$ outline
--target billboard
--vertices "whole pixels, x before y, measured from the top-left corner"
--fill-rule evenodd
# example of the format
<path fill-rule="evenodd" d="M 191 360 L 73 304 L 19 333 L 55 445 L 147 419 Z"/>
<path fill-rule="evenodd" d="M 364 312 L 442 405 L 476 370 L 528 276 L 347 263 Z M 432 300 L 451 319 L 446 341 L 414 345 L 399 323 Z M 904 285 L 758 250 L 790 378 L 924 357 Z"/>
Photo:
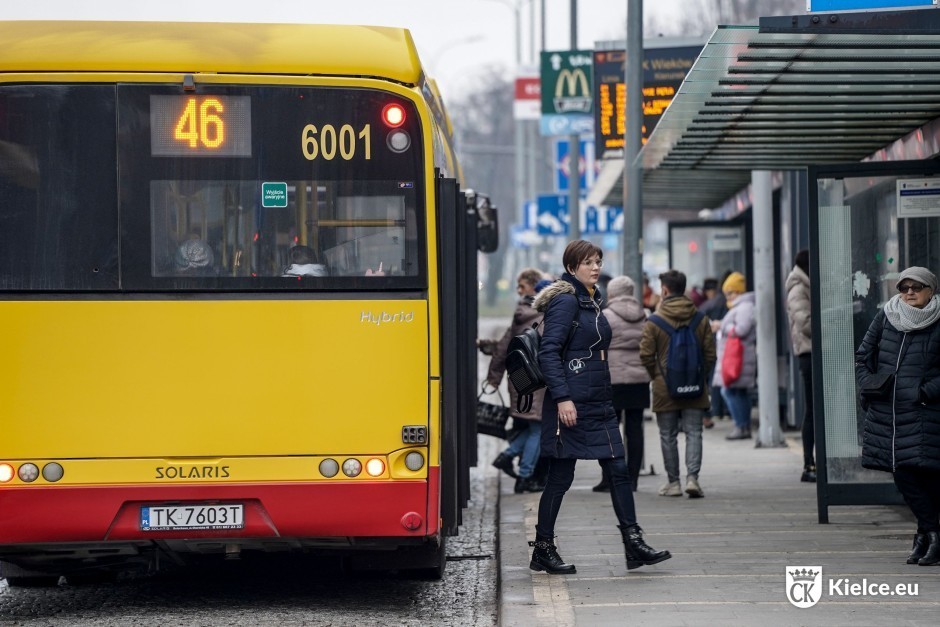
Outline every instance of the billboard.
<path fill-rule="evenodd" d="M 593 53 L 594 71 L 594 122 L 596 154 L 602 158 L 607 152 L 621 156 L 624 144 L 626 93 L 625 82 L 626 54 L 624 50 L 598 50 Z M 644 144 L 673 98 L 701 51 L 701 46 L 684 46 L 668 48 L 649 48 L 644 50 L 643 71 L 643 108 L 644 114 L 642 140 Z"/>

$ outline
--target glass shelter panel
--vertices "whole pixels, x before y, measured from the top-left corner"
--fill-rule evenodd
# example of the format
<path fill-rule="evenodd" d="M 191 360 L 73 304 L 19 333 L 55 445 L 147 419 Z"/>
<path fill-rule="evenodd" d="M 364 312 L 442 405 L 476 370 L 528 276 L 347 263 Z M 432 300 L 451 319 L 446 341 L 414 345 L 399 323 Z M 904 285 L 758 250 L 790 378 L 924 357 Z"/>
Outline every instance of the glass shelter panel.
<path fill-rule="evenodd" d="M 819 338 L 814 340 L 814 349 L 818 347 L 818 374 L 814 372 L 817 403 L 821 403 L 825 437 L 825 461 L 828 484 L 892 484 L 892 474 L 861 468 L 861 447 L 865 415 L 857 395 L 854 367 L 854 353 L 876 315 L 897 291 L 895 285 L 900 271 L 915 264 L 940 272 L 940 213 L 911 218 L 897 217 L 897 181 L 918 176 L 899 175 L 875 176 L 867 175 L 825 178 L 821 176 L 816 180 L 818 215 L 817 225 L 818 293 Z"/>
<path fill-rule="evenodd" d="M 721 279 L 726 272 L 735 270 L 744 272 L 747 267 L 747 251 L 749 245 L 746 226 L 742 223 L 726 222 L 710 223 L 701 222 L 692 224 L 684 223 L 670 223 L 670 267 L 681 270 L 686 274 L 688 287 L 702 286 L 706 278 Z"/>

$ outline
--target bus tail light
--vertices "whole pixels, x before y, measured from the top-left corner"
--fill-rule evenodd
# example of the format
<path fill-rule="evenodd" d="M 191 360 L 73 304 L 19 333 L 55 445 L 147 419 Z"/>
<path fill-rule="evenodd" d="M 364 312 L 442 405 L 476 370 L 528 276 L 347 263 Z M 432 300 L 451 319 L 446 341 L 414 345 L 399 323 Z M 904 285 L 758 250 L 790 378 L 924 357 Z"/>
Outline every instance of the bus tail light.
<path fill-rule="evenodd" d="M 333 459 L 329 458 L 320 462 L 319 467 L 319 471 L 321 475 L 327 478 L 333 478 L 339 471 L 339 464 Z"/>
<path fill-rule="evenodd" d="M 419 471 L 424 465 L 424 457 L 420 452 L 412 451 L 407 454 L 405 458 L 405 466 L 412 471 Z"/>
<path fill-rule="evenodd" d="M 0 463 L 0 483 L 7 483 L 12 480 L 15 474 L 13 466 L 7 463 Z"/>
<path fill-rule="evenodd" d="M 401 105 L 394 103 L 385 106 L 382 111 L 382 118 L 384 123 L 391 128 L 398 128 L 405 122 L 405 113 L 404 109 Z"/>
<path fill-rule="evenodd" d="M 362 472 L 362 465 L 360 461 L 354 458 L 349 458 L 343 462 L 342 470 L 345 475 L 349 477 L 356 477 Z"/>
<path fill-rule="evenodd" d="M 385 463 L 381 459 L 375 458 L 371 458 L 366 464 L 366 470 L 367 474 L 373 477 L 377 477 L 382 475 L 385 470 Z"/>
<path fill-rule="evenodd" d="M 51 482 L 58 482 L 64 475 L 64 470 L 62 466 L 55 462 L 51 462 L 44 465 L 42 471 L 42 475 L 45 480 Z"/>
<path fill-rule="evenodd" d="M 397 153 L 402 153 L 408 150 L 411 144 L 411 138 L 407 132 L 401 130 L 397 130 L 390 133 L 387 138 L 387 144 L 390 150 Z"/>
<path fill-rule="evenodd" d="M 39 476 L 39 469 L 34 463 L 25 463 L 19 466 L 18 473 L 17 473 L 21 481 L 28 483 L 35 481 Z"/>

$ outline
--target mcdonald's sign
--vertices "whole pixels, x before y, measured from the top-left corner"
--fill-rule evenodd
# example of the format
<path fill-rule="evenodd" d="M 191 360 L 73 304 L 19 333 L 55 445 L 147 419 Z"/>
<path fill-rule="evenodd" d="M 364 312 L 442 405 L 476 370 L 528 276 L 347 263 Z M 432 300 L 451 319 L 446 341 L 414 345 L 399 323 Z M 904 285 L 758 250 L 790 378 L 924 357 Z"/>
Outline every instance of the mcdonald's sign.
<path fill-rule="evenodd" d="M 591 114 L 593 110 L 593 59 L 591 50 L 570 50 L 566 51 L 541 51 L 541 83 L 542 115 L 568 114 L 579 115 Z"/>

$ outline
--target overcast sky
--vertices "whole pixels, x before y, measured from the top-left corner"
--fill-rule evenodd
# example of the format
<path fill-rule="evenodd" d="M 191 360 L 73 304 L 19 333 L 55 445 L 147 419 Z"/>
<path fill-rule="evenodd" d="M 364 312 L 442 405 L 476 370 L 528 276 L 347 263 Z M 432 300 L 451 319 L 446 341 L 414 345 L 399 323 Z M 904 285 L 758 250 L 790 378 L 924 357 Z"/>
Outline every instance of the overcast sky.
<path fill-rule="evenodd" d="M 521 6 L 520 12 L 524 63 L 532 58 L 530 31 L 530 9 L 534 7 L 536 18 L 535 43 L 540 39 L 537 22 L 540 0 L 162 0 L 3 0 L 0 4 L 0 20 L 47 19 L 279 22 L 327 23 L 395 26 L 410 28 L 423 62 L 441 86 L 445 99 L 459 95 L 469 88 L 473 77 L 483 73 L 486 68 L 499 67 L 510 73 L 515 69 L 515 6 Z M 621 39 L 626 31 L 626 0 L 579 0 L 578 5 L 578 43 L 580 48 L 591 48 L 596 40 Z M 568 49 L 570 42 L 570 0 L 546 0 L 546 49 Z M 647 0 L 644 12 L 665 15 L 679 10 L 688 0 Z"/>

